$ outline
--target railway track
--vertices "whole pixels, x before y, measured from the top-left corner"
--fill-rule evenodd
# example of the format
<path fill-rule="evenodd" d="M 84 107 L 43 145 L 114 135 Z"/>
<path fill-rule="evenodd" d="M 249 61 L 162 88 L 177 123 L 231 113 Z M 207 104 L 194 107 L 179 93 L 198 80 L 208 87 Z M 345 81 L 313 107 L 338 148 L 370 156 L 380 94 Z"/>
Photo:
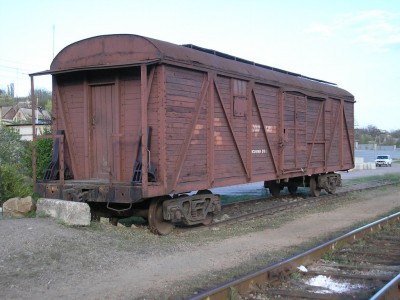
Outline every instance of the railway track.
<path fill-rule="evenodd" d="M 335 194 L 323 194 L 318 197 L 311 197 L 306 194 L 298 193 L 295 195 L 282 195 L 278 197 L 272 197 L 270 196 L 240 201 L 223 205 L 220 213 L 214 217 L 213 221 L 209 225 L 191 227 L 179 226 L 175 229 L 175 233 L 180 234 L 185 232 L 202 231 L 224 226 L 230 226 L 242 222 L 252 220 L 266 216 L 270 216 L 297 207 L 323 204 L 338 198 L 342 198 L 351 193 L 359 192 L 394 185 L 400 183 L 397 181 L 377 181 L 345 186 L 340 189 L 339 188 Z"/>
<path fill-rule="evenodd" d="M 334 194 L 325 194 L 318 197 L 309 197 L 301 194 L 291 195 L 286 195 L 274 198 L 268 197 L 247 200 L 223 205 L 221 213 L 215 217 L 213 222 L 207 226 L 195 227 L 188 230 L 205 230 L 216 227 L 236 224 L 241 222 L 258 218 L 269 215 L 273 215 L 280 212 L 302 206 L 320 204 L 325 203 L 337 198 L 343 197 L 349 194 L 349 193 L 360 192 L 367 190 L 398 184 L 400 182 L 383 182 L 377 182 L 352 186 L 347 186 L 341 190 Z"/>
<path fill-rule="evenodd" d="M 342 236 L 288 259 L 268 267 L 192 297 L 191 300 L 236 299 L 344 299 L 400 299 L 400 212 L 352 231 Z"/>

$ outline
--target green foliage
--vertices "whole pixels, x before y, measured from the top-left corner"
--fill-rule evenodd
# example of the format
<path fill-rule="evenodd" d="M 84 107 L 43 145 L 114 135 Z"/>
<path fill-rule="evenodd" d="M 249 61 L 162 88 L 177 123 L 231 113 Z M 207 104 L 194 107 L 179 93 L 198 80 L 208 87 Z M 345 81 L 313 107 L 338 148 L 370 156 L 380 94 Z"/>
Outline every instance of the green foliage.
<path fill-rule="evenodd" d="M 52 155 L 52 149 L 53 143 L 51 138 L 44 139 L 36 139 L 36 179 L 42 179 L 46 170 L 48 166 L 51 161 Z M 23 160 L 23 164 L 29 177 L 33 177 L 32 160 L 32 142 L 30 142 L 24 154 Z M 48 131 L 43 134 L 50 134 Z"/>
<path fill-rule="evenodd" d="M 1 95 L 0 96 L 0 106 L 13 106 L 14 104 L 14 100 L 8 95 L 3 94 Z"/>
<path fill-rule="evenodd" d="M 4 203 L 7 200 L 14 197 L 25 197 L 32 194 L 32 186 L 27 178 L 21 173 L 21 169 L 19 165 L 6 164 L 2 164 L 0 167 L 0 203 Z"/>
<path fill-rule="evenodd" d="M 397 145 L 397 147 L 400 147 L 400 129 L 390 131 L 382 130 L 373 125 L 369 125 L 366 127 L 355 128 L 355 140 L 362 144 L 371 144 L 371 148 L 373 144 L 384 145 Z"/>
<path fill-rule="evenodd" d="M 230 287 L 230 290 L 228 298 L 230 300 L 236 300 L 240 299 L 240 296 L 236 288 L 234 287 Z"/>
<path fill-rule="evenodd" d="M 221 203 L 224 204 L 234 203 L 257 198 L 257 196 L 253 195 L 248 195 L 242 194 L 244 195 L 221 195 L 220 197 L 221 199 Z M 259 195 L 260 198 L 263 195 Z"/>
<path fill-rule="evenodd" d="M 52 99 L 52 92 L 45 89 L 35 89 L 34 93 L 36 102 L 36 106 L 45 107 L 46 103 Z M 31 94 L 28 95 L 29 99 L 31 99 Z"/>
<path fill-rule="evenodd" d="M 381 181 L 398 182 L 400 181 L 400 174 L 398 173 L 390 173 L 392 174 L 377 175 L 365 177 L 350 179 L 349 182 L 354 183 L 358 183 L 374 181 L 383 180 Z"/>
<path fill-rule="evenodd" d="M 2 125 L 0 128 L 0 165 L 6 164 L 16 164 L 20 163 L 25 149 L 25 142 L 20 140 L 21 136 L 15 129 Z"/>
<path fill-rule="evenodd" d="M 45 110 L 51 113 L 52 111 L 52 101 L 50 100 L 48 100 L 45 105 Z"/>
<path fill-rule="evenodd" d="M 301 273 L 297 271 L 294 272 L 290 274 L 290 278 L 293 280 L 300 280 L 301 278 Z"/>

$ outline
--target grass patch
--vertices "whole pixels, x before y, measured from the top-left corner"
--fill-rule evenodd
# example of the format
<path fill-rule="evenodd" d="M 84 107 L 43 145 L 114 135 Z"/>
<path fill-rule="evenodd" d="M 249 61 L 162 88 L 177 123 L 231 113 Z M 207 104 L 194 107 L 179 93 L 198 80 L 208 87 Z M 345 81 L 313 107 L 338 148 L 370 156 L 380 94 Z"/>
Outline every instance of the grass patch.
<path fill-rule="evenodd" d="M 381 175 L 377 175 L 366 177 L 351 179 L 349 179 L 348 182 L 353 183 L 363 183 L 365 182 L 383 180 L 393 182 L 400 181 L 400 173 L 393 173 L 389 174 Z"/>
<path fill-rule="evenodd" d="M 47 218 L 51 216 L 43 212 L 38 212 L 40 213 L 35 212 L 35 216 L 38 218 Z"/>
<path fill-rule="evenodd" d="M 223 204 L 227 204 L 239 202 L 243 201 L 258 198 L 262 196 L 248 195 L 244 194 L 242 195 L 221 195 L 221 203 Z"/>
<path fill-rule="evenodd" d="M 300 280 L 302 276 L 300 272 L 296 271 L 290 274 L 290 278 L 293 280 Z"/>
<path fill-rule="evenodd" d="M 29 211 L 25 217 L 28 218 L 35 218 L 36 216 L 36 211 L 34 210 L 30 211 Z"/>

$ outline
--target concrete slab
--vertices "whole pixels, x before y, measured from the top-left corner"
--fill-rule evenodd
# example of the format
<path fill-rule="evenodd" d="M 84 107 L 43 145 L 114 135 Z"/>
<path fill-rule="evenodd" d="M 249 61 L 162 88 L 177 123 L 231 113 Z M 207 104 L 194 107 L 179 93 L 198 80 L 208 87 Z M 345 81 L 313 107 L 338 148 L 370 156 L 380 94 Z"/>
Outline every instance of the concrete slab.
<path fill-rule="evenodd" d="M 64 222 L 68 225 L 89 226 L 91 218 L 90 209 L 89 205 L 87 203 L 75 202 L 55 199 L 41 198 L 37 202 L 37 209 L 36 213 L 39 215 L 44 214 L 60 220 Z"/>

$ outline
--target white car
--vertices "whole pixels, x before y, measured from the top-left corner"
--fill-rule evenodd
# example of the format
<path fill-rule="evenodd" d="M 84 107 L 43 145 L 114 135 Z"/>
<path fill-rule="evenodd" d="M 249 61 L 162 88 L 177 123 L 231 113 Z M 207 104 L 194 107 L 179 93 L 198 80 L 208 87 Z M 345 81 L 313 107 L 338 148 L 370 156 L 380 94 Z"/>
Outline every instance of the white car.
<path fill-rule="evenodd" d="M 378 155 L 376 159 L 375 158 L 375 163 L 376 167 L 387 166 L 391 167 L 392 163 L 392 159 L 391 159 L 390 155 Z"/>

